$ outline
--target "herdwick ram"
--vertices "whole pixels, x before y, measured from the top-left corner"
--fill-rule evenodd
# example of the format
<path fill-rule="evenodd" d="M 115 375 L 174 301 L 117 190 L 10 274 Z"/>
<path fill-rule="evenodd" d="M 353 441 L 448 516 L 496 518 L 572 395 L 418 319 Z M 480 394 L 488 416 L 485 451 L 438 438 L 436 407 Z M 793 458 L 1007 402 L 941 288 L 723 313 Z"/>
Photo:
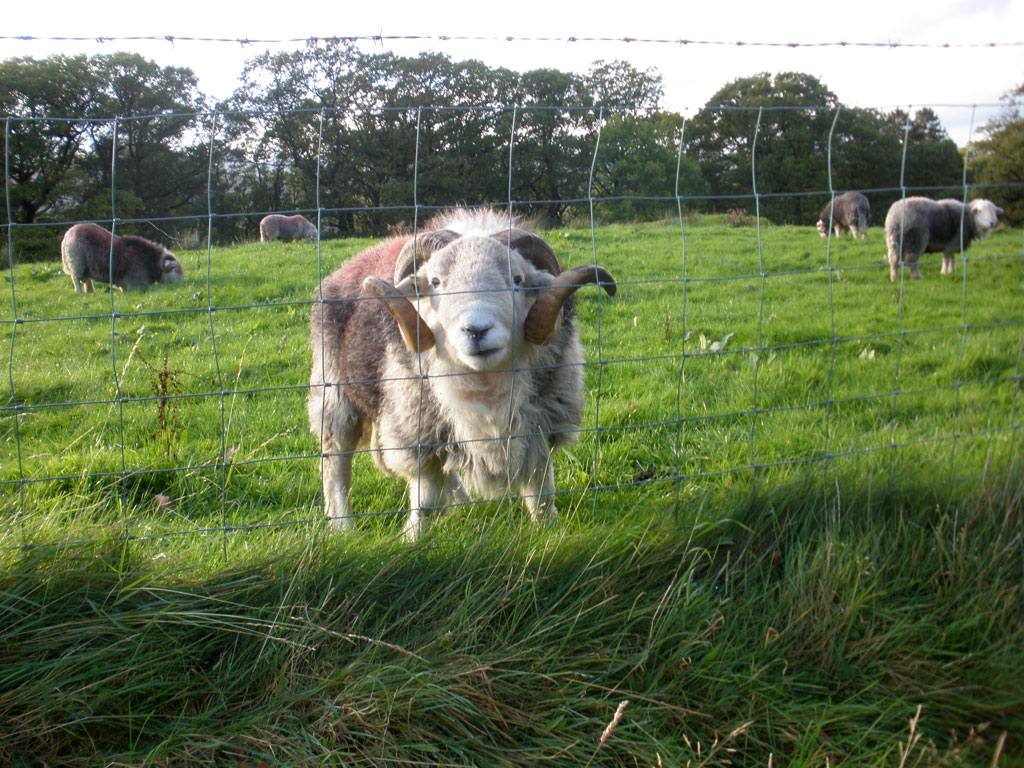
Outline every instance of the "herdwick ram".
<path fill-rule="evenodd" d="M 855 191 L 849 191 L 835 197 L 822 211 L 816 225 L 819 233 L 822 237 L 826 237 L 830 224 L 835 236 L 839 237 L 844 231 L 849 231 L 854 238 L 866 237 L 867 230 L 870 222 L 870 203 L 864 195 Z"/>
<path fill-rule="evenodd" d="M 489 211 L 456 210 L 432 219 L 417 235 L 394 238 L 358 254 L 324 280 L 314 297 L 311 320 L 312 367 L 308 409 L 311 430 L 321 441 L 321 471 L 326 513 L 336 527 L 352 526 L 349 496 L 353 450 L 367 444 L 377 469 L 408 481 L 410 513 L 403 532 L 413 540 L 425 530 L 431 509 L 466 500 L 469 492 L 500 496 L 508 490 L 522 497 L 533 520 L 556 515 L 552 452 L 575 439 L 582 418 L 584 360 L 571 296 L 582 283 L 597 283 L 613 296 L 616 282 L 603 266 L 582 266 L 563 272 L 549 244 L 505 216 Z"/>
<path fill-rule="evenodd" d="M 277 214 L 271 214 L 263 218 L 260 223 L 260 241 L 264 243 L 273 241 L 279 238 L 286 241 L 299 240 L 310 242 L 315 242 L 317 237 L 316 227 L 307 219 L 299 214 L 288 216 Z"/>
<path fill-rule="evenodd" d="M 943 252 L 942 274 L 953 274 L 956 253 L 967 249 L 973 240 L 986 238 L 997 224 L 998 214 L 1004 211 L 987 199 L 976 199 L 966 205 L 955 199 L 934 200 L 922 197 L 911 197 L 893 203 L 886 216 L 885 232 L 891 281 L 897 282 L 899 264 L 903 263 L 913 279 L 922 279 L 917 264 L 920 254 Z"/>
<path fill-rule="evenodd" d="M 110 283 L 122 289 L 132 289 L 155 283 L 172 283 L 184 280 L 184 271 L 178 259 L 163 246 L 141 237 L 133 236 L 119 237 L 94 223 L 79 223 L 71 227 L 65 234 L 61 243 L 62 272 L 70 275 L 76 292 L 81 293 L 83 283 L 87 292 L 94 292 L 93 280 L 104 283 Z"/>

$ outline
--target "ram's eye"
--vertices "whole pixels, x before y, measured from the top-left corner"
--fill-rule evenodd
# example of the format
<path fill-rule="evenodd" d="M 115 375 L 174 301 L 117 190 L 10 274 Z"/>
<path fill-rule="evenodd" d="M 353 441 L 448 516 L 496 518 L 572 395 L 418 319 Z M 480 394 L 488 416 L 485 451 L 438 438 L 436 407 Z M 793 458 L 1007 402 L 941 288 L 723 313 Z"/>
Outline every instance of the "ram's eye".
<path fill-rule="evenodd" d="M 513 281 L 516 286 L 521 285 L 523 280 L 522 276 L 518 275 L 513 276 Z"/>
<path fill-rule="evenodd" d="M 435 277 L 430 280 L 432 286 L 436 288 L 440 286 L 441 280 L 437 277 Z"/>

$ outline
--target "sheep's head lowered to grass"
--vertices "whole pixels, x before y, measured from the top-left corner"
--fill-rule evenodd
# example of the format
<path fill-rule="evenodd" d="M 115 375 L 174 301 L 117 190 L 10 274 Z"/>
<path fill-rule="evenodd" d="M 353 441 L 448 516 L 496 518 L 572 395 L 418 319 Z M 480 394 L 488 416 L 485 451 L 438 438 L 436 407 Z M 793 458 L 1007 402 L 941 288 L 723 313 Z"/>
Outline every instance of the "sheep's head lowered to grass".
<path fill-rule="evenodd" d="M 510 490 L 522 496 L 533 517 L 555 514 L 552 451 L 573 439 L 582 418 L 584 360 L 570 297 L 582 284 L 597 283 L 613 296 L 616 283 L 605 268 L 590 264 L 562 272 L 555 254 L 542 238 L 522 229 L 506 217 L 485 211 L 454 211 L 411 238 L 399 238 L 357 255 L 324 281 L 312 318 L 313 365 L 309 403 L 311 430 L 321 438 L 324 496 L 328 514 L 339 526 L 351 524 L 348 499 L 352 451 L 368 441 L 378 468 L 408 480 L 411 512 L 405 531 L 411 538 L 421 533 L 429 509 L 466 498 L 466 491 L 499 496 Z"/>

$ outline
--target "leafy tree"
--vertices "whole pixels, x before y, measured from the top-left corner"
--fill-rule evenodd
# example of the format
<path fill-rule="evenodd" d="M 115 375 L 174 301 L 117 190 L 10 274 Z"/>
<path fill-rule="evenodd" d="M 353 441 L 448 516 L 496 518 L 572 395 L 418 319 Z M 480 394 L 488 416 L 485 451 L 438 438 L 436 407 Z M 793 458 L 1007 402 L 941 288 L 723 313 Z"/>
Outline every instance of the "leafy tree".
<path fill-rule="evenodd" d="M 199 172 L 205 180 L 206 163 L 187 139 L 195 130 L 195 114 L 204 104 L 194 75 L 187 69 L 162 68 L 134 54 L 121 53 L 93 57 L 56 55 L 40 61 L 27 57 L 0 62 L 0 104 L 9 140 L 8 166 L 14 222 L 26 224 L 82 218 L 106 218 L 110 216 L 113 125 L 115 116 L 118 124 L 117 183 L 115 191 L 118 217 L 158 217 L 186 213 L 205 186 L 197 183 Z M 19 236 L 28 255 L 52 257 L 63 226 L 45 230 L 26 230 Z"/>
<path fill-rule="evenodd" d="M 73 171 L 79 155 L 88 145 L 90 124 L 83 119 L 93 115 L 100 85 L 83 56 L 56 55 L 44 60 L 23 57 L 0 62 L 0 116 L 4 117 L 8 146 L 7 156 L 8 178 L 14 222 L 34 223 L 60 203 L 58 192 L 62 184 Z"/>
<path fill-rule="evenodd" d="M 515 75 L 504 69 L 491 69 L 477 61 L 453 62 L 445 55 L 424 53 L 412 58 L 390 57 L 380 62 L 382 77 L 374 91 L 380 103 L 356 138 L 377 177 L 375 182 L 381 191 L 380 204 L 390 206 L 409 206 L 414 199 L 420 205 L 443 207 L 456 201 L 472 204 L 506 200 L 509 131 L 499 113 L 488 107 L 510 97 Z M 386 145 L 378 141 L 381 134 L 392 139 Z"/>
<path fill-rule="evenodd" d="M 714 195 L 722 198 L 721 206 L 728 208 L 741 206 L 753 212 L 753 171 L 755 168 L 761 214 L 780 222 L 804 221 L 818 214 L 818 200 L 797 193 L 827 188 L 828 139 L 838 100 L 817 78 L 802 73 L 786 72 L 772 76 L 766 73 L 738 79 L 719 90 L 695 117 L 687 131 L 690 154 L 697 159 Z"/>
<path fill-rule="evenodd" d="M 661 104 L 664 94 L 660 75 L 651 69 L 640 71 L 627 62 L 620 60 L 608 62 L 598 60 L 593 63 L 588 74 L 584 79 L 584 85 L 594 105 L 612 107 L 630 107 L 646 109 L 657 109 Z"/>
<path fill-rule="evenodd" d="M 890 134 L 898 137 L 901 147 L 905 144 L 905 153 L 901 152 L 900 165 L 903 169 L 902 183 L 907 189 L 908 194 L 920 194 L 937 198 L 963 195 L 963 160 L 956 145 L 948 135 L 935 112 L 926 107 L 918 110 L 912 118 L 906 112 L 898 109 L 886 116 L 886 123 Z M 895 186 L 900 186 L 900 178 L 897 172 Z"/>
<path fill-rule="evenodd" d="M 912 117 L 899 109 L 889 113 L 842 107 L 835 95 L 814 77 L 800 73 L 783 73 L 773 77 L 765 73 L 737 80 L 721 89 L 692 121 L 688 143 L 722 208 L 741 205 L 752 212 L 752 170 L 756 167 L 761 213 L 778 222 L 814 222 L 828 196 L 830 148 L 832 190 L 855 189 L 869 191 L 876 223 L 892 201 L 907 193 L 942 197 L 962 193 L 963 163 L 957 148 L 932 110 L 923 107 Z M 756 157 L 751 158 L 757 128 Z"/>
<path fill-rule="evenodd" d="M 232 188 L 241 194 L 225 196 L 237 210 L 254 213 L 250 218 L 250 235 L 255 233 L 261 215 L 271 211 L 316 207 L 316 184 L 321 130 L 325 138 L 325 156 L 337 156 L 337 164 L 320 163 L 324 172 L 323 186 L 330 189 L 334 178 L 340 178 L 345 172 L 337 168 L 349 158 L 337 154 L 346 149 L 341 138 L 352 128 L 344 123 L 344 110 L 353 106 L 348 95 L 355 91 L 354 73 L 358 52 L 353 48 L 326 43 L 321 47 L 308 46 L 305 50 L 272 54 L 267 52 L 247 61 L 241 76 L 242 84 L 228 102 L 217 107 L 224 113 L 231 165 Z M 336 207 L 347 207 L 355 202 L 339 195 L 333 202 Z"/>
<path fill-rule="evenodd" d="M 518 79 L 517 87 L 513 97 L 518 108 L 518 119 L 515 132 L 511 178 L 513 199 L 533 202 L 527 209 L 534 215 L 547 216 L 559 222 L 566 211 L 586 196 L 592 151 L 588 137 L 595 127 L 598 112 L 594 109 L 584 79 L 578 75 L 554 69 L 537 69 L 523 73 Z"/>
<path fill-rule="evenodd" d="M 231 103 L 232 149 L 242 161 L 261 169 L 258 176 L 276 183 L 259 197 L 273 209 L 314 208 L 317 184 L 329 216 L 342 232 L 380 232 L 400 221 L 411 224 L 414 202 L 425 207 L 517 201 L 520 212 L 557 220 L 586 196 L 600 101 L 630 102 L 651 108 L 661 97 L 660 79 L 649 72 L 639 72 L 623 62 L 597 62 L 586 76 L 544 68 L 520 74 L 474 61 L 456 62 L 441 54 L 424 53 L 414 57 L 364 53 L 352 45 L 335 41 L 310 43 L 303 51 L 275 55 L 265 54 L 249 62 L 243 75 L 246 85 L 236 91 Z"/>
<path fill-rule="evenodd" d="M 926 108 L 920 110 L 912 117 L 904 111 L 881 112 L 873 109 L 844 108 L 839 112 L 832 143 L 832 177 L 834 190 L 856 189 L 867 192 L 872 204 L 872 221 L 881 226 L 889 206 L 904 195 L 917 194 L 939 198 L 958 194 L 957 187 L 962 179 L 962 161 L 955 145 L 949 138 L 934 112 Z M 823 205 L 826 197 L 819 200 Z"/>
<path fill-rule="evenodd" d="M 1024 225 L 1024 116 L 1019 99 L 1024 96 L 1024 83 L 1002 96 L 1004 106 L 999 114 L 993 118 L 981 129 L 986 138 L 978 142 L 970 162 L 980 186 L 991 185 L 991 189 L 983 189 L 982 193 L 1005 209 L 1005 220 L 1013 226 Z"/>
<path fill-rule="evenodd" d="M 321 200 L 335 224 L 344 232 L 379 232 L 399 221 L 412 222 L 414 201 L 422 206 L 479 202 L 507 197 L 507 133 L 493 111 L 479 108 L 509 98 L 514 76 L 507 70 L 492 70 L 477 61 L 453 62 L 446 56 L 430 53 L 407 59 L 388 54 L 364 54 L 351 45 L 335 41 L 309 44 L 303 51 L 258 57 L 247 64 L 244 76 L 247 84 L 233 96 L 234 143 L 257 164 L 285 168 L 281 190 L 293 190 L 289 200 L 275 199 L 273 207 L 315 207 L 318 156 Z M 370 209 L 361 219 L 355 212 Z"/>
<path fill-rule="evenodd" d="M 100 87 L 93 110 L 108 119 L 90 123 L 92 150 L 86 164 L 92 189 L 83 198 L 80 214 L 97 217 L 109 216 L 113 185 L 115 211 L 119 218 L 153 218 L 182 216 L 201 207 L 204 211 L 208 157 L 207 141 L 201 130 L 202 110 L 206 107 L 196 77 L 190 69 L 164 67 L 131 52 L 91 57 L 89 64 Z M 117 137 L 116 164 L 112 155 L 115 125 Z"/>
<path fill-rule="evenodd" d="M 832 188 L 838 192 L 849 189 L 864 190 L 899 190 L 902 147 L 902 134 L 893 126 L 889 116 L 876 110 L 844 107 L 840 110 L 835 123 L 831 146 Z"/>
<path fill-rule="evenodd" d="M 596 211 L 602 220 L 653 219 L 675 214 L 678 209 L 674 198 L 677 193 L 682 197 L 692 198 L 707 195 L 708 186 L 695 162 L 685 156 L 679 157 L 679 145 L 683 124 L 682 115 L 666 112 L 657 112 L 647 115 L 616 113 L 607 118 L 601 132 L 594 172 L 593 196 L 603 198 Z M 701 201 L 688 200 L 683 204 L 689 209 L 701 207 Z"/>

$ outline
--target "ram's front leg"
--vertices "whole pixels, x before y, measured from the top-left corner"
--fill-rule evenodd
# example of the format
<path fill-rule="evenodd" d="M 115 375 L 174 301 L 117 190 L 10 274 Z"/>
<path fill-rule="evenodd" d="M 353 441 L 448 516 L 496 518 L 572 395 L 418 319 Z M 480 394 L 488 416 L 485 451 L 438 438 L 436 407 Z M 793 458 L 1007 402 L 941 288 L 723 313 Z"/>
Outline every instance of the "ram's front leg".
<path fill-rule="evenodd" d="M 430 518 L 445 502 L 448 493 L 446 477 L 440 462 L 436 460 L 424 460 L 418 464 L 417 469 L 408 480 L 409 494 L 409 515 L 403 530 L 403 535 L 407 540 L 415 541 L 424 533 L 429 525 Z"/>
<path fill-rule="evenodd" d="M 471 501 L 472 497 L 466 488 L 459 473 L 453 471 L 447 474 L 446 485 L 447 496 L 451 505 L 460 505 L 465 504 Z"/>
<path fill-rule="evenodd" d="M 543 467 L 536 470 L 530 477 L 528 482 L 521 491 L 524 501 L 532 521 L 537 522 L 543 521 L 554 522 L 557 518 L 557 509 L 555 503 L 555 489 L 553 464 L 550 457 Z"/>
<path fill-rule="evenodd" d="M 356 446 L 354 440 L 341 446 L 333 442 L 325 443 L 321 460 L 321 471 L 325 514 L 331 526 L 335 529 L 352 529 L 353 519 L 349 502 L 349 494 L 352 476 L 352 452 Z"/>

